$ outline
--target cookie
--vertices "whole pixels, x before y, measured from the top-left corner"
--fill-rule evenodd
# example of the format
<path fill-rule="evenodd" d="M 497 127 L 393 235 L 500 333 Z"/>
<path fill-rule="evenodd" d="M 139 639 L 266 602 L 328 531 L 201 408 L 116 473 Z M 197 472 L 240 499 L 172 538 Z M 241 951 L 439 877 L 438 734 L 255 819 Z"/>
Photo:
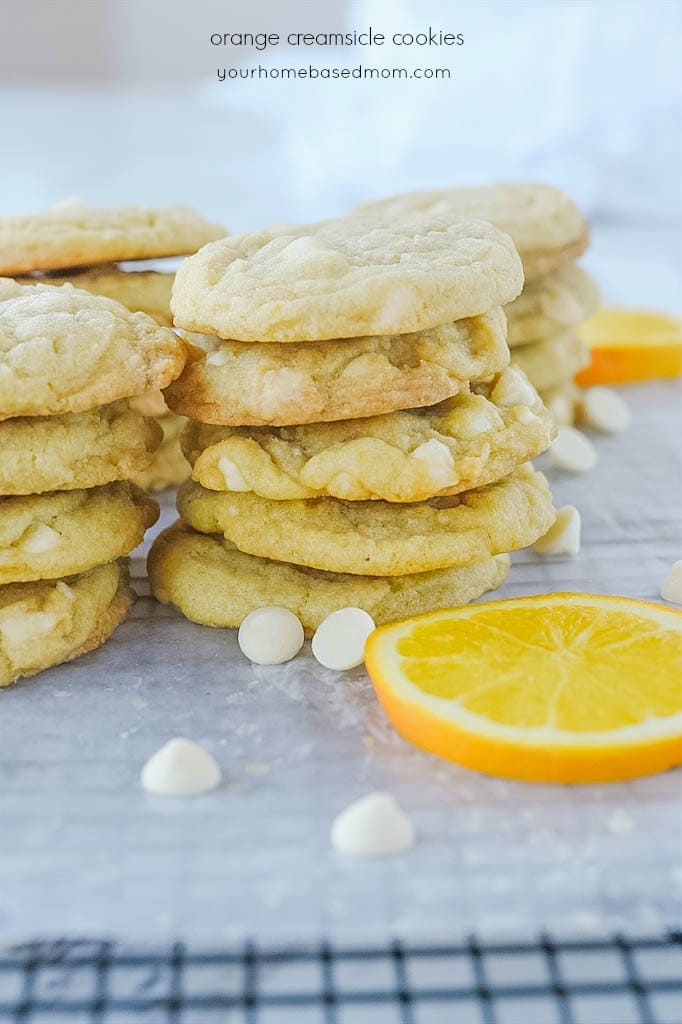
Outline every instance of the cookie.
<path fill-rule="evenodd" d="M 258 556 L 329 571 L 364 575 L 397 576 L 471 564 L 531 544 L 548 530 L 556 519 L 546 479 L 527 465 L 496 484 L 462 494 L 410 505 L 397 505 L 384 502 L 345 502 L 330 497 L 274 502 L 251 493 L 211 492 L 192 481 L 182 484 L 178 496 L 178 509 L 183 520 L 199 532 L 222 534 L 242 551 Z"/>
<path fill-rule="evenodd" d="M 93 487 L 114 481 L 128 479 L 143 471 L 151 464 L 162 437 L 162 430 L 156 423 L 133 411 L 124 399 L 114 403 L 84 412 L 45 417 L 23 417 L 0 421 L 0 495 L 23 495 Z"/>
<path fill-rule="evenodd" d="M 57 286 L 70 283 L 73 287 L 98 295 L 102 295 L 119 302 L 133 312 L 142 312 L 152 317 L 161 325 L 170 327 L 174 324 L 169 304 L 175 274 L 150 271 L 123 271 L 113 265 L 106 265 L 102 267 L 93 267 L 67 274 L 52 274 L 21 278 L 19 283 L 26 284 L 42 283 Z"/>
<path fill-rule="evenodd" d="M 81 574 L 58 580 L 0 585 L 0 688 L 22 677 L 32 676 L 45 669 L 71 660 L 100 646 L 126 616 L 134 601 L 134 595 L 129 586 L 129 576 L 126 561 L 122 560 L 98 566 Z"/>
<path fill-rule="evenodd" d="M 0 497 L 0 583 L 6 583 L 52 579 L 86 571 L 96 565 L 113 560 L 127 554 L 141 542 L 145 532 L 158 518 L 159 510 L 156 502 L 132 483 L 116 482 L 91 489 L 54 492 L 39 495 Z"/>
<path fill-rule="evenodd" d="M 553 273 L 529 282 L 520 296 L 506 307 L 508 327 L 507 339 L 510 348 L 542 340 L 577 326 L 591 316 L 599 308 L 600 296 L 596 284 L 589 274 L 576 264 L 570 264 Z"/>
<path fill-rule="evenodd" d="M 222 227 L 208 222 L 191 209 L 181 206 L 153 208 L 132 206 L 128 207 L 91 207 L 79 202 L 68 201 L 39 214 L 0 217 L 0 274 L 15 275 L 28 272 L 103 263 L 181 255 L 194 252 L 207 243 L 223 236 L 226 232 Z"/>
<path fill-rule="evenodd" d="M 542 392 L 572 381 L 576 372 L 588 363 L 590 358 L 589 347 L 576 333 L 568 332 L 553 337 L 547 340 L 515 348 L 512 356 L 513 364 L 522 369 L 534 386 Z"/>
<path fill-rule="evenodd" d="M 179 484 L 190 476 L 190 467 L 181 448 L 180 436 L 187 423 L 185 418 L 170 413 L 154 421 L 163 434 L 163 440 L 148 466 L 131 478 L 142 488 L 156 491 Z"/>
<path fill-rule="evenodd" d="M 489 221 L 511 237 L 522 260 L 526 281 L 550 273 L 581 255 L 587 247 L 589 239 L 588 225 L 574 202 L 557 188 L 541 183 L 507 182 L 487 185 L 410 193 L 364 204 L 357 209 L 358 214 L 382 217 L 391 223 L 408 218 L 419 212 L 428 216 L 448 218 L 473 217 Z"/>
<path fill-rule="evenodd" d="M 508 368 L 490 382 L 433 407 L 350 421 L 283 428 L 229 428 L 189 423 L 182 440 L 183 447 L 193 468 L 192 477 L 206 489 L 218 491 L 251 491 L 270 500 L 289 500 L 327 495 L 346 500 L 420 501 L 438 495 L 459 493 L 497 480 L 549 447 L 553 434 L 552 422 L 537 393 L 517 369 Z"/>
<path fill-rule="evenodd" d="M 214 627 L 238 627 L 249 613 L 265 605 L 275 605 L 288 609 L 298 616 L 307 634 L 311 634 L 328 614 L 343 607 L 359 607 L 367 611 L 378 625 L 438 608 L 465 604 L 501 584 L 508 571 L 509 557 L 502 554 L 465 567 L 443 569 L 408 576 L 378 577 L 331 573 L 256 557 L 242 552 L 222 537 L 201 534 L 178 522 L 156 537 L 148 558 L 148 571 L 152 591 L 160 602 L 173 604 L 190 620 Z"/>
<path fill-rule="evenodd" d="M 169 409 L 165 401 L 163 393 L 159 390 L 155 390 L 139 395 L 132 396 L 127 400 L 132 409 L 144 416 L 159 418 L 171 414 Z"/>
<path fill-rule="evenodd" d="M 201 422 L 227 425 L 276 426 L 322 422 L 372 416 L 401 409 L 431 405 L 465 390 L 470 380 L 481 380 L 503 369 L 509 361 L 504 314 L 499 307 L 482 316 L 461 320 L 417 334 L 283 345 L 230 342 L 202 336 L 200 348 L 192 346 L 184 373 L 166 391 L 167 404 L 175 411 Z"/>
<path fill-rule="evenodd" d="M 36 416 L 83 411 L 126 397 L 166 386 L 181 372 L 186 356 L 186 345 L 172 330 L 162 327 L 146 314 L 131 312 L 113 300 L 75 289 L 71 286 L 21 285 L 9 279 L 0 278 L 0 419 L 17 416 Z"/>
<path fill-rule="evenodd" d="M 553 420 L 557 426 L 568 425 L 573 425 L 576 421 L 581 392 L 579 387 L 570 380 L 556 386 L 540 392 L 541 398 Z"/>
<path fill-rule="evenodd" d="M 176 275 L 171 304 L 176 324 L 183 329 L 246 342 L 303 342 L 376 335 L 382 336 L 412 333 L 485 312 L 518 296 L 523 284 L 522 267 L 510 239 L 485 222 L 416 215 L 392 223 L 369 217 L 346 217 L 312 224 L 276 227 L 249 234 L 232 236 L 210 244 L 182 263 Z"/>

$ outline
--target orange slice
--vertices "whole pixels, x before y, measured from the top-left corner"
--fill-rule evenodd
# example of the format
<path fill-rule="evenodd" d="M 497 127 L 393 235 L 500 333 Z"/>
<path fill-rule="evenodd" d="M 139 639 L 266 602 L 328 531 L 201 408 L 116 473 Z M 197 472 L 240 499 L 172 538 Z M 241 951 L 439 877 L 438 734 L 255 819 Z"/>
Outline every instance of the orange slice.
<path fill-rule="evenodd" d="M 577 384 L 583 385 L 627 383 L 662 378 L 671 378 L 682 374 L 682 325 L 680 320 L 659 313 L 615 308 L 603 308 L 581 326 L 578 332 L 591 348 L 591 363 L 576 375 Z"/>
<path fill-rule="evenodd" d="M 380 628 L 367 639 L 366 666 L 381 704 L 398 732 L 415 745 L 431 753 L 487 774 L 535 782 L 574 783 L 625 780 L 660 771 L 682 762 L 682 612 L 644 601 L 584 594 L 555 594 L 494 602 L 435 612 Z"/>

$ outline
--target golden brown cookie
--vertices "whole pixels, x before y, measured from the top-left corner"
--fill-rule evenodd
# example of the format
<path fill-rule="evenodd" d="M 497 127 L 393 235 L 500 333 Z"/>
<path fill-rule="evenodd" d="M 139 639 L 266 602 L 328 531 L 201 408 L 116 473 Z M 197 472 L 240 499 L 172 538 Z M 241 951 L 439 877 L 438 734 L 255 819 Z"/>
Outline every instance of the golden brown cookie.
<path fill-rule="evenodd" d="M 503 182 L 484 186 L 462 187 L 404 194 L 364 204 L 358 208 L 357 213 L 383 217 L 391 223 L 413 216 L 416 212 L 446 218 L 476 217 L 490 222 L 511 237 L 522 260 L 526 281 L 545 275 L 578 258 L 587 247 L 589 239 L 589 228 L 573 200 L 560 190 L 547 184 L 524 182 Z"/>
<path fill-rule="evenodd" d="M 178 327 L 238 341 L 293 343 L 375 335 L 382 336 L 412 333 L 483 313 L 518 296 L 523 284 L 522 267 L 511 240 L 487 222 L 419 215 L 394 220 L 357 216 L 301 225 L 277 227 L 219 240 L 183 262 L 176 275 L 171 305 Z"/>
<path fill-rule="evenodd" d="M 52 579 L 86 571 L 96 565 L 113 560 L 127 554 L 140 543 L 147 528 L 154 524 L 159 514 L 158 503 L 135 485 L 127 482 L 117 482 L 86 490 L 73 490 L 26 496 L 0 497 L 0 583 L 8 583 Z"/>
<path fill-rule="evenodd" d="M 372 416 L 401 409 L 431 405 L 467 389 L 469 380 L 482 380 L 503 369 L 509 361 L 504 314 L 499 307 L 482 316 L 463 320 L 412 335 L 358 338 L 318 343 L 256 345 L 201 337 L 201 348 L 192 346 L 184 374 L 165 392 L 169 406 L 175 411 L 197 421 L 227 425 L 291 425 Z"/>
<path fill-rule="evenodd" d="M 546 391 L 572 382 L 575 373 L 589 362 L 589 348 L 579 335 L 573 332 L 567 332 L 543 341 L 515 348 L 512 356 L 513 364 L 523 370 L 536 389 Z"/>
<path fill-rule="evenodd" d="M 131 409 L 125 399 L 85 412 L 45 417 L 21 417 L 0 421 L 0 495 L 21 495 L 92 487 L 118 480 L 129 479 L 149 467 L 161 442 L 162 431 L 155 421 L 148 420 Z"/>
<path fill-rule="evenodd" d="M 222 237 L 226 232 L 222 227 L 208 222 L 191 209 L 183 206 L 173 206 L 154 208 L 133 206 L 123 207 L 91 207 L 76 201 L 67 201 L 39 214 L 0 217 L 0 274 L 16 275 L 28 272 L 104 263 L 182 255 L 195 252 L 206 243 Z"/>
<path fill-rule="evenodd" d="M 232 428 L 189 423 L 182 440 L 183 447 L 193 468 L 192 478 L 208 490 L 252 492 L 269 499 L 282 500 L 328 496 L 349 500 L 381 499 L 391 502 L 414 502 L 445 494 L 453 494 L 496 481 L 549 447 L 553 434 L 552 422 L 536 391 L 518 369 L 507 368 L 489 383 L 477 386 L 474 393 L 464 393 L 436 406 L 363 419 L 281 428 Z"/>
<path fill-rule="evenodd" d="M 222 537 L 198 533 L 179 522 L 161 533 L 154 542 L 148 558 L 148 572 L 153 593 L 161 603 L 173 603 L 190 620 L 214 627 L 238 627 L 249 613 L 265 605 L 284 607 L 296 614 L 309 636 L 329 613 L 344 607 L 359 607 L 367 611 L 378 625 L 438 608 L 464 604 L 500 585 L 509 569 L 508 555 L 499 555 L 465 567 L 443 569 L 406 576 L 378 577 L 331 573 L 256 557 L 242 552 Z"/>
<path fill-rule="evenodd" d="M 592 315 L 599 308 L 600 296 L 596 284 L 589 274 L 576 264 L 569 264 L 551 274 L 528 282 L 520 296 L 506 307 L 508 330 L 507 341 L 512 348 L 546 339 L 576 327 Z"/>
<path fill-rule="evenodd" d="M 23 286 L 9 279 L 0 278 L 0 419 L 18 416 L 37 416 L 83 411 L 123 398 L 166 386 L 181 372 L 186 356 L 186 344 L 170 329 L 162 327 L 146 314 L 130 312 L 118 302 L 64 285 L 60 287 L 41 285 Z"/>
<path fill-rule="evenodd" d="M 133 312 L 142 312 L 152 317 L 163 326 L 172 327 L 173 321 L 170 305 L 171 292 L 175 274 L 166 272 L 121 270 L 115 265 L 104 265 L 100 267 L 91 267 L 64 274 L 49 273 L 19 278 L 19 283 L 26 284 L 39 283 L 56 286 L 69 283 L 74 287 L 98 295 L 102 295 L 120 303 Z"/>
<path fill-rule="evenodd" d="M 261 557 L 330 571 L 364 575 L 397 576 L 471 564 L 528 545 L 547 532 L 556 517 L 546 479 L 528 464 L 496 484 L 454 496 L 437 498 L 422 503 L 399 505 L 383 502 L 345 502 L 330 497 L 276 502 L 248 493 L 206 491 L 191 480 L 180 486 L 177 507 L 183 520 L 199 532 L 221 534 L 243 551 Z"/>
<path fill-rule="evenodd" d="M 169 413 L 153 421 L 163 433 L 162 443 L 155 453 L 149 466 L 133 477 L 135 483 L 144 489 L 156 491 L 182 483 L 190 474 L 190 467 L 181 448 L 180 436 L 187 423 L 185 418 Z"/>
<path fill-rule="evenodd" d="M 83 573 L 62 579 L 24 583 L 14 583 L 0 586 L 0 688 L 20 678 L 34 675 L 45 669 L 71 660 L 100 646 L 126 616 L 134 601 L 134 594 L 130 588 L 126 560 L 122 559 L 95 567 Z"/>

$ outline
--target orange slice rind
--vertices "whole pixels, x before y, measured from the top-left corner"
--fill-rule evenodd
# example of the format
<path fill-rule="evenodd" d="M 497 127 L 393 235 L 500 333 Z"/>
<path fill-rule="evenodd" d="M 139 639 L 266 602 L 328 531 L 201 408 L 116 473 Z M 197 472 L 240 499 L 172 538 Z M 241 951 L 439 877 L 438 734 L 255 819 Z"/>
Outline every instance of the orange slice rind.
<path fill-rule="evenodd" d="M 487 774 L 534 782 L 575 783 L 625 780 L 657 772 L 682 763 L 682 611 L 643 601 L 586 594 L 555 594 L 493 602 L 436 612 L 380 628 L 367 639 L 366 666 L 381 704 L 398 732 L 422 750 Z"/>
<path fill-rule="evenodd" d="M 576 382 L 581 385 L 632 383 L 652 379 L 671 378 L 682 375 L 682 324 L 679 319 L 656 312 L 607 307 L 601 309 L 579 328 L 579 334 L 591 349 L 591 362 L 576 374 Z"/>

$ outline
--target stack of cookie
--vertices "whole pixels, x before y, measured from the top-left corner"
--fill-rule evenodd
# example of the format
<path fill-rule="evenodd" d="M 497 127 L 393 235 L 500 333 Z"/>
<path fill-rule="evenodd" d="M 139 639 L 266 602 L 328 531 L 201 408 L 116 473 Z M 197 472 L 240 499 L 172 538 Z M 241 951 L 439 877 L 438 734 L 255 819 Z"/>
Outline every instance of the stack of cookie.
<path fill-rule="evenodd" d="M 522 267 L 510 239 L 487 222 L 417 215 L 390 226 L 369 217 L 353 217 L 232 237 L 211 244 L 183 263 L 176 277 L 172 303 L 177 326 L 199 334 L 183 374 L 165 393 L 170 408 L 192 419 L 183 439 L 194 477 L 181 487 L 178 502 L 181 519 L 156 539 L 148 563 L 151 586 L 159 601 L 175 603 L 190 619 L 213 626 L 238 626 L 248 613 L 266 604 L 293 610 L 310 633 L 328 613 L 348 605 L 363 607 L 377 622 L 468 601 L 499 585 L 507 572 L 509 551 L 532 543 L 552 525 L 555 515 L 546 482 L 527 462 L 549 446 L 553 427 L 540 399 L 521 371 L 510 369 L 502 305 L 514 299 L 523 284 Z"/>
<path fill-rule="evenodd" d="M 117 302 L 73 288 L 22 284 L 0 277 L 0 594 L 0 686 L 70 659 L 101 644 L 125 616 L 132 602 L 126 558 L 158 516 L 158 505 L 129 479 L 147 468 L 160 441 L 160 428 L 129 407 L 126 397 L 168 385 L 180 372 L 185 362 L 185 343 L 173 332 L 142 313 L 133 314 Z"/>
<path fill-rule="evenodd" d="M 522 260 L 525 278 L 524 291 L 505 310 L 508 320 L 508 340 L 514 362 L 521 367 L 538 390 L 559 423 L 573 422 L 579 394 L 574 382 L 575 373 L 589 361 L 589 350 L 575 329 L 599 307 L 599 293 L 593 278 L 574 262 L 586 249 L 589 238 L 588 226 L 574 202 L 558 189 L 543 184 L 523 183 L 506 183 L 479 187 L 469 187 L 409 194 L 361 206 L 358 211 L 393 220 L 421 211 L 447 217 L 473 216 L 485 219 L 510 235 Z"/>
<path fill-rule="evenodd" d="M 44 213 L 31 216 L 0 218 L 0 272 L 24 283 L 71 284 L 77 288 L 116 300 L 132 311 L 147 313 L 163 326 L 172 327 L 170 299 L 174 273 L 149 270 L 140 260 L 179 256 L 195 252 L 202 245 L 225 234 L 224 229 L 206 221 L 193 211 L 183 207 L 150 208 L 134 207 L 90 208 L 78 202 L 68 201 Z M 133 399 L 132 404 L 137 411 L 156 420 L 162 429 L 162 441 L 149 467 L 134 478 L 140 486 L 156 490 L 183 481 L 190 470 L 180 448 L 179 437 L 185 421 L 169 412 L 159 391 Z"/>

